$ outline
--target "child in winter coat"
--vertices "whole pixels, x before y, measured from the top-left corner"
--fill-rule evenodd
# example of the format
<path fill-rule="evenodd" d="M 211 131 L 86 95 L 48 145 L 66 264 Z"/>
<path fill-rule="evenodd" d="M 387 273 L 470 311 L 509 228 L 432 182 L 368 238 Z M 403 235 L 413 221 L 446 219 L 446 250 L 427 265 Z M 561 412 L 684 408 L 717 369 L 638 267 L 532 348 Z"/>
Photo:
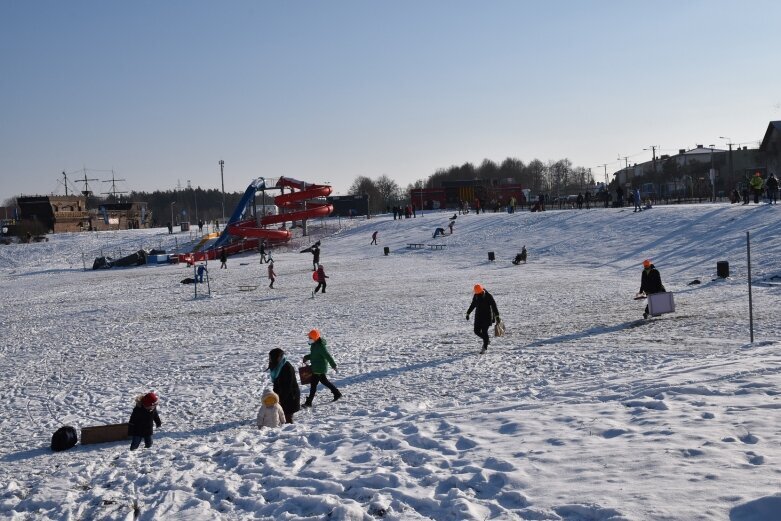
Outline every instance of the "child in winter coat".
<path fill-rule="evenodd" d="M 310 354 L 304 356 L 302 361 L 311 361 L 312 369 L 312 377 L 309 395 L 302 407 L 311 407 L 316 391 L 318 384 L 322 382 L 333 394 L 333 401 L 339 400 L 342 396 L 341 392 L 326 378 L 328 364 L 336 371 L 337 365 L 328 351 L 325 339 L 321 337 L 320 333 L 317 329 L 313 329 L 308 334 L 308 341 L 310 345 Z"/>
<path fill-rule="evenodd" d="M 323 295 L 326 291 L 326 279 L 330 277 L 325 274 L 323 265 L 319 265 L 316 272 L 316 276 L 318 283 L 317 287 L 313 290 L 312 297 L 316 293 L 322 288 Z"/>
<path fill-rule="evenodd" d="M 145 448 L 150 448 L 152 444 L 153 422 L 159 429 L 162 424 L 156 408 L 159 402 L 157 395 L 153 392 L 136 397 L 136 404 L 132 412 L 129 422 L 128 431 L 128 435 L 132 437 L 130 450 L 136 450 L 139 446 L 142 439 L 145 441 Z"/>
<path fill-rule="evenodd" d="M 262 400 L 263 404 L 260 409 L 257 416 L 257 425 L 259 429 L 266 427 L 275 428 L 285 424 L 285 414 L 279 402 L 279 396 L 271 390 L 265 390 L 262 396 Z"/>
<path fill-rule="evenodd" d="M 270 280 L 269 288 L 273 289 L 273 285 L 275 280 L 276 274 L 274 271 L 274 265 L 273 261 L 269 261 L 268 266 L 268 277 Z"/>

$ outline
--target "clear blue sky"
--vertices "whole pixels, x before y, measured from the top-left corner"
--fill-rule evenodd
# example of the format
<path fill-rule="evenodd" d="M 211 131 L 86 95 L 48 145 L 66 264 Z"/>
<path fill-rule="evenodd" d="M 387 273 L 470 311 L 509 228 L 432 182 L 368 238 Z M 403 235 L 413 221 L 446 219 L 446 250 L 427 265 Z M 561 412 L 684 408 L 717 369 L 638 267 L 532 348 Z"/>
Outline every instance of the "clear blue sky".
<path fill-rule="evenodd" d="M 650 158 L 649 145 L 660 145 L 663 153 L 700 144 L 724 144 L 719 135 L 754 146 L 772 119 L 781 119 L 781 72 L 778 49 L 781 1 L 487 1 L 136 1 L 132 2 L 0 0 L 0 201 L 18 194 L 62 192 L 60 171 L 115 169 L 124 190 L 171 189 L 190 180 L 194 186 L 219 188 L 219 159 L 225 159 L 225 190 L 242 191 L 253 177 L 286 175 L 314 182 L 330 181 L 343 194 L 357 176 L 389 175 L 403 186 L 449 165 L 515 157 L 524 161 L 569 158 L 575 165 L 595 168 L 603 162 L 616 171 L 619 154 L 640 161 Z M 106 180 L 110 173 L 91 175 Z"/>

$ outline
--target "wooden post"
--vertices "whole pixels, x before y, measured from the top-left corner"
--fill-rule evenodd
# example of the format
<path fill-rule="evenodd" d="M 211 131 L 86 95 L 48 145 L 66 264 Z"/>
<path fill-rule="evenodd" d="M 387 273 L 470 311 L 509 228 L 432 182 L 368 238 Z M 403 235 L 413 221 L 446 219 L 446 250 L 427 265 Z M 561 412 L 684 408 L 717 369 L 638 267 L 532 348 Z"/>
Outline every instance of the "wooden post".
<path fill-rule="evenodd" d="M 750 232 L 746 231 L 747 247 L 747 262 L 748 284 L 749 306 L 750 339 L 751 343 L 755 342 L 754 341 L 753 314 L 752 289 L 751 263 L 750 252 Z"/>

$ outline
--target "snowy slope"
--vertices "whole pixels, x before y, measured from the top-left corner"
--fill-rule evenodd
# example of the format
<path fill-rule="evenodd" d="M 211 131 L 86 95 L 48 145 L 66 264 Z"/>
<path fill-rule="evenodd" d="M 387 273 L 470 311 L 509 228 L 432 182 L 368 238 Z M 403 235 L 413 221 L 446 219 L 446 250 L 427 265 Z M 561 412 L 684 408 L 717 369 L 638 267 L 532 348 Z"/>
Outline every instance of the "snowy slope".
<path fill-rule="evenodd" d="M 275 251 L 278 290 L 267 290 L 257 255 L 230 257 L 228 271 L 211 264 L 212 298 L 193 300 L 192 287 L 177 282 L 192 273 L 182 266 L 150 266 L 124 270 L 82 271 L 82 252 L 120 250 L 129 252 L 141 246 L 171 247 L 174 238 L 157 230 L 52 236 L 49 243 L 0 247 L 0 282 L 4 290 L 0 369 L 5 407 L 0 419 L 0 514 L 13 519 L 392 519 L 542 519 L 563 520 L 708 519 L 771 520 L 781 511 L 778 475 L 781 409 L 781 350 L 775 321 L 781 244 L 777 232 L 781 211 L 768 206 L 701 205 L 657 208 L 637 214 L 614 209 L 458 216 L 454 235 L 432 240 L 433 228 L 446 225 L 450 213 L 428 213 L 415 219 L 330 221 L 321 259 L 329 276 L 328 293 L 311 300 L 311 255 L 296 253 L 309 239 Z M 306 331 L 320 327 L 340 367 L 332 379 L 346 396 L 334 405 L 321 387 L 313 410 L 296 414 L 297 423 L 275 431 L 256 431 L 253 420 L 268 378 L 264 372 L 268 349 L 283 347 L 293 362 L 307 352 Z M 47 449 L 51 433 L 62 424 L 82 426 L 127 421 L 135 394 L 153 389 L 161 395 L 163 425 L 151 450 L 128 452 L 126 444 L 79 446 L 59 455 Z M 464 315 L 475 282 L 483 283 L 495 297 L 509 331 L 483 355 Z M 641 321 L 643 302 L 633 301 L 645 257 L 653 258 L 668 289 L 676 293 L 677 314 Z M 751 230 L 755 344 L 749 343 L 744 231 Z M 729 260 L 732 278 L 714 281 L 717 260 Z M 529 264 L 514 266 L 509 262 L 523 244 L 529 249 Z M 406 249 L 408 242 L 447 244 L 443 251 Z M 255 292 L 238 292 L 239 284 L 259 284 Z M 373 230 L 379 231 L 379 246 L 369 246 Z"/>

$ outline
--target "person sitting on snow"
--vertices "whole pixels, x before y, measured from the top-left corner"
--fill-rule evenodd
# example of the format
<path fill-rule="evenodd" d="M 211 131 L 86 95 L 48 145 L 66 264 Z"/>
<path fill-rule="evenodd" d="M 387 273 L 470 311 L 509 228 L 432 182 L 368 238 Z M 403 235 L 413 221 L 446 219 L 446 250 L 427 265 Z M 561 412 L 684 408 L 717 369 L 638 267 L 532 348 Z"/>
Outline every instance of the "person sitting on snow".
<path fill-rule="evenodd" d="M 523 248 L 522 246 L 522 251 L 518 254 L 516 256 L 512 263 L 518 266 L 521 262 L 526 263 L 527 259 L 527 251 L 524 244 Z"/>

